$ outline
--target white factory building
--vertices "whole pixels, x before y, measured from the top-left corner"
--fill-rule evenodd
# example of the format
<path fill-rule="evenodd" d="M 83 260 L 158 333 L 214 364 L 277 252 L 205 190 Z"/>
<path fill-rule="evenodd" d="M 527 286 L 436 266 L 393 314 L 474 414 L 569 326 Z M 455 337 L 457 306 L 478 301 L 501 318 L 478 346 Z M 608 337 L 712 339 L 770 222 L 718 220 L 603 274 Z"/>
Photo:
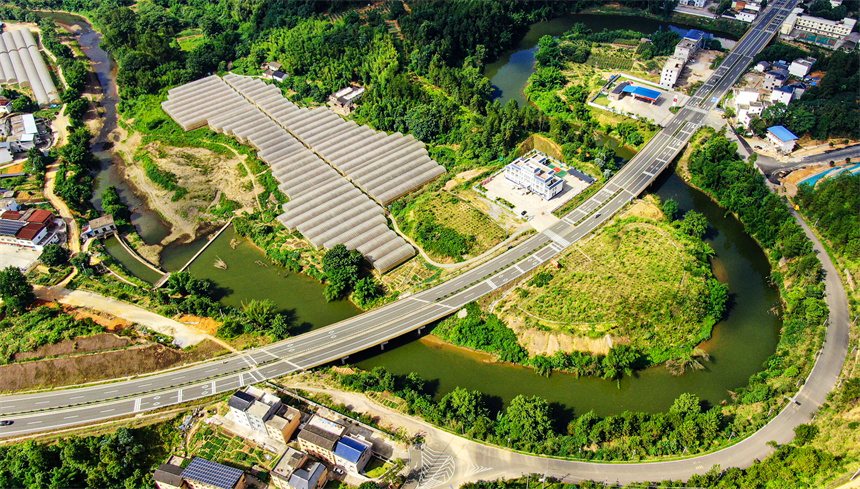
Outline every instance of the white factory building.
<path fill-rule="evenodd" d="M 540 196 L 545 200 L 549 200 L 564 189 L 564 181 L 556 175 L 556 170 L 547 165 L 548 157 L 540 152 L 534 151 L 508 164 L 505 170 L 505 178 L 516 185 L 527 189 Z"/>

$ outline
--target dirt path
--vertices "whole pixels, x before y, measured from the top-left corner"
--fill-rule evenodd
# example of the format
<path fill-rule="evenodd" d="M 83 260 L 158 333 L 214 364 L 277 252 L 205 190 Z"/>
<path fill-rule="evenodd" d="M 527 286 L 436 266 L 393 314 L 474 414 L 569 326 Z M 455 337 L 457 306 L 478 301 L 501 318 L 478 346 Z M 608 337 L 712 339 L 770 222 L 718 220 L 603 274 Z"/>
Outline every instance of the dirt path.
<path fill-rule="evenodd" d="M 176 344 L 182 348 L 199 343 L 206 339 L 214 339 L 207 335 L 197 333 L 187 326 L 177 321 L 146 310 L 134 305 L 100 295 L 92 292 L 80 290 L 71 290 L 59 287 L 34 287 L 37 298 L 50 301 L 56 300 L 61 303 L 77 307 L 85 307 L 115 316 L 173 337 Z"/>
<path fill-rule="evenodd" d="M 262 207 L 259 201 L 260 191 L 257 185 L 257 182 L 254 174 L 251 173 L 250 168 L 246 165 L 247 156 L 244 156 L 239 153 L 233 148 L 223 143 L 214 143 L 224 147 L 228 149 L 233 152 L 238 159 L 239 159 L 251 181 L 253 187 L 254 199 L 256 206 L 259 211 L 262 211 Z M 214 203 L 217 205 L 217 202 Z"/>
<path fill-rule="evenodd" d="M 55 179 L 59 165 L 55 163 L 48 168 L 45 175 L 44 195 L 58 212 L 66 224 L 67 228 L 67 236 L 69 247 L 73 254 L 78 254 L 81 250 L 80 235 L 80 230 L 70 209 L 63 200 L 54 193 Z"/>
<path fill-rule="evenodd" d="M 515 240 L 524 232 L 532 228 L 527 223 L 521 226 L 506 239 L 486 251 L 480 255 L 461 262 L 453 263 L 442 263 L 432 260 L 420 246 L 405 233 L 400 230 L 394 217 L 390 216 L 393 227 L 396 232 L 418 250 L 421 256 L 430 264 L 439 268 L 452 269 L 457 269 L 491 257 L 497 251 Z"/>

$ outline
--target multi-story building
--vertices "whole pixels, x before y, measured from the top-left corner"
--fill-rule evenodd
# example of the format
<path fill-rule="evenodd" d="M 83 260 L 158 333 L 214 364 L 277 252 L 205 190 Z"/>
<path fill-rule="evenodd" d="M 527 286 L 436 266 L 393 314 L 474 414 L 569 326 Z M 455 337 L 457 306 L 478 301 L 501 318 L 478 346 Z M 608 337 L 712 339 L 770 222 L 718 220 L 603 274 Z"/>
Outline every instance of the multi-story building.
<path fill-rule="evenodd" d="M 770 105 L 768 102 L 756 102 L 758 101 L 747 104 L 739 104 L 737 110 L 737 119 L 740 124 L 748 128 L 753 118 L 760 116 L 765 108 Z"/>
<path fill-rule="evenodd" d="M 171 457 L 170 461 L 158 467 L 153 475 L 153 479 L 159 489 L 245 489 L 245 475 L 243 471 L 207 460 L 200 457 L 194 457 L 185 469 L 180 468 L 179 462 L 173 460 L 178 457 Z"/>
<path fill-rule="evenodd" d="M 181 476 L 183 471 L 183 469 L 179 466 L 168 463 L 164 463 L 156 469 L 153 475 L 153 479 L 158 489 L 188 489 L 188 485 Z"/>
<path fill-rule="evenodd" d="M 191 489 L 244 489 L 245 485 L 245 475 L 243 471 L 235 468 L 216 463 L 200 457 L 195 457 L 188 466 L 183 471 L 181 476 Z"/>
<path fill-rule="evenodd" d="M 798 15 L 794 27 L 798 30 L 804 32 L 808 32 L 813 34 L 840 38 L 849 35 L 852 31 L 857 21 L 856 19 L 847 17 L 841 20 L 833 20 L 803 15 Z"/>
<path fill-rule="evenodd" d="M 811 57 L 805 57 L 792 61 L 788 69 L 790 75 L 795 76 L 801 78 L 809 74 L 817 60 Z"/>
<path fill-rule="evenodd" d="M 793 98 L 794 89 L 788 86 L 775 88 L 771 93 L 770 100 L 773 103 L 782 103 L 786 105 L 790 104 Z"/>
<path fill-rule="evenodd" d="M 751 23 L 754 22 L 757 17 L 757 12 L 745 9 L 740 11 L 736 13 L 735 18 L 743 22 Z"/>
<path fill-rule="evenodd" d="M 505 168 L 505 178 L 515 184 L 541 196 L 545 200 L 549 200 L 564 189 L 564 181 L 556 175 L 556 170 L 546 165 L 547 156 L 540 152 L 534 151 L 515 160 Z"/>
<path fill-rule="evenodd" d="M 338 442 L 346 431 L 346 427 L 333 421 L 315 415 L 311 419 L 300 432 L 298 436 L 300 449 L 332 464 L 337 464 L 336 457 L 334 452 Z"/>
<path fill-rule="evenodd" d="M 668 58 L 662 70 L 659 85 L 667 89 L 672 89 L 675 85 L 685 65 L 685 60 L 681 58 L 676 58 L 675 56 Z"/>
<path fill-rule="evenodd" d="M 767 137 L 769 141 L 775 145 L 778 151 L 785 153 L 790 153 L 794 148 L 798 137 L 792 133 L 782 125 L 769 127 L 767 130 Z"/>
<path fill-rule="evenodd" d="M 334 451 L 337 464 L 352 473 L 360 473 L 364 468 L 372 455 L 372 444 L 362 437 L 349 435 L 351 436 L 344 436 L 337 444 Z"/>
<path fill-rule="evenodd" d="M 278 462 L 270 474 L 272 483 L 280 489 L 290 489 L 289 482 L 294 471 L 302 467 L 308 460 L 308 454 L 288 446 L 287 450 Z"/>
<path fill-rule="evenodd" d="M 285 444 L 289 441 L 295 432 L 299 425 L 301 417 L 300 412 L 295 408 L 288 406 L 283 406 L 277 415 L 273 416 L 265 422 L 265 426 L 268 436 L 275 440 Z"/>
<path fill-rule="evenodd" d="M 294 470 L 289 480 L 289 487 L 292 489 L 320 489 L 327 483 L 327 470 L 325 466 L 318 462 L 308 462 L 301 468 Z"/>
<path fill-rule="evenodd" d="M 691 39 L 684 38 L 676 45 L 675 50 L 673 56 L 677 58 L 683 59 L 685 62 L 690 60 L 693 56 L 697 52 L 699 47 L 699 43 Z"/>
<path fill-rule="evenodd" d="M 234 419 L 238 423 L 246 427 L 263 434 L 268 434 L 267 428 L 265 423 L 273 417 L 282 406 L 282 402 L 278 397 L 266 392 L 252 386 L 248 386 L 244 391 L 238 391 L 228 400 L 228 405 L 231 409 Z"/>
<path fill-rule="evenodd" d="M 777 69 L 766 72 L 763 82 L 762 88 L 769 90 L 784 86 L 789 77 L 789 71 L 782 69 Z"/>
<path fill-rule="evenodd" d="M 98 237 L 107 235 L 116 232 L 117 228 L 112 215 L 105 215 L 89 221 L 87 225 L 83 229 L 81 234 L 83 238 Z"/>

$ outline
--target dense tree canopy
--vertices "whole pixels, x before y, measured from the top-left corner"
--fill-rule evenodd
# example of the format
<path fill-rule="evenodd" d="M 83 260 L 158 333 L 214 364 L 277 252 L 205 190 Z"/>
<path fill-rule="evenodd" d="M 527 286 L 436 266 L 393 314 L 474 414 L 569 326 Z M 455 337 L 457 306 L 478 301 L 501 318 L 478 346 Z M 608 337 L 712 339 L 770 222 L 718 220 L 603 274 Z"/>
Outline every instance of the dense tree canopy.
<path fill-rule="evenodd" d="M 5 306 L 17 312 L 23 312 L 35 299 L 32 285 L 29 284 L 25 275 L 16 267 L 12 266 L 8 267 L 0 271 L 0 298 L 2 298 Z"/>

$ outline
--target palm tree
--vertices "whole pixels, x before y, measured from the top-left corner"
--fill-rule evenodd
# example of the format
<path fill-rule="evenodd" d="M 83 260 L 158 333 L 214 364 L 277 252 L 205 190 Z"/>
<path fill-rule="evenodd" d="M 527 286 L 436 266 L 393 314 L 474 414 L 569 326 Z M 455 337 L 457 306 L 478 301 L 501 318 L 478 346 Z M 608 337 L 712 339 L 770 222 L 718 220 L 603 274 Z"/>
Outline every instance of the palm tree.
<path fill-rule="evenodd" d="M 666 362 L 667 370 L 673 375 L 677 376 L 681 375 L 689 368 L 700 370 L 705 368 L 699 359 L 706 361 L 710 359 L 709 354 L 703 350 L 697 348 L 683 354 L 679 358 L 670 360 Z"/>

